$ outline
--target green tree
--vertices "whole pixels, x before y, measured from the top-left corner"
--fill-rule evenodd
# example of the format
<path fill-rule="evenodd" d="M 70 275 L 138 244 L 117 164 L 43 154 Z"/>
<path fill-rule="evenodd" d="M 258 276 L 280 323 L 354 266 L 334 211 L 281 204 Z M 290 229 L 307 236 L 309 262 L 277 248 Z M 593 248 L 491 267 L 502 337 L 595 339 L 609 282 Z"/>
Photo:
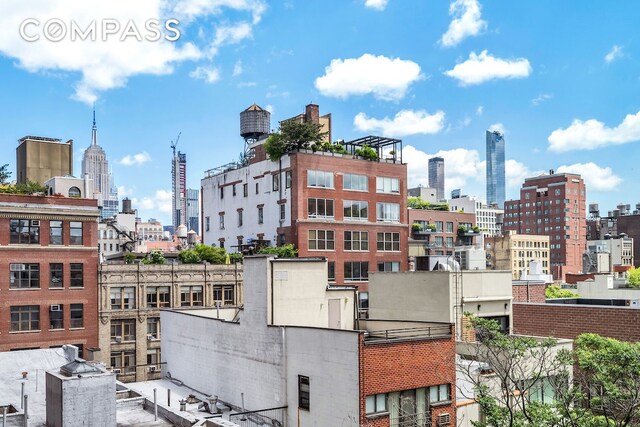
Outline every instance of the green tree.
<path fill-rule="evenodd" d="M 548 286 L 545 290 L 545 295 L 547 299 L 568 298 L 578 298 L 579 294 L 570 290 L 566 289 L 562 289 L 559 284 L 553 284 Z"/>
<path fill-rule="evenodd" d="M 124 258 L 125 264 L 133 264 L 136 258 L 135 254 L 129 252 L 124 254 Z"/>
<path fill-rule="evenodd" d="M 370 161 L 375 161 L 379 160 L 379 156 L 377 151 L 368 145 L 367 146 L 366 144 L 361 147 L 355 150 L 354 154 L 363 158 Z"/>
<path fill-rule="evenodd" d="M 195 246 L 194 250 L 202 261 L 206 261 L 212 264 L 225 264 L 226 260 L 226 252 L 224 248 L 209 246 L 203 244 L 199 244 Z"/>
<path fill-rule="evenodd" d="M 10 179 L 11 173 L 8 169 L 9 164 L 4 164 L 4 165 L 0 167 L 0 184 L 7 184 L 9 177 Z"/>
<path fill-rule="evenodd" d="M 186 250 L 181 250 L 178 255 L 179 260 L 184 264 L 197 264 L 201 262 L 202 260 L 199 254 L 193 249 L 184 249 Z"/>
<path fill-rule="evenodd" d="M 634 268 L 636 267 L 632 267 L 628 270 L 627 275 L 627 283 L 628 283 L 630 287 L 636 288 L 640 288 L 640 269 Z"/>
<path fill-rule="evenodd" d="M 158 250 L 153 250 L 149 253 L 148 257 L 143 260 L 143 264 L 165 264 L 166 262 L 165 258 L 162 251 Z"/>
<path fill-rule="evenodd" d="M 259 250 L 257 254 L 271 254 L 276 255 L 280 258 L 292 258 L 297 257 L 298 251 L 293 244 L 282 245 L 284 246 L 272 247 L 266 247 Z"/>
<path fill-rule="evenodd" d="M 320 124 L 308 123 L 292 120 L 282 121 L 278 132 L 270 135 L 264 145 L 265 150 L 270 160 L 275 161 L 279 160 L 285 153 L 313 147 L 315 151 L 323 150 L 324 138 L 326 134 L 321 131 L 322 127 Z"/>

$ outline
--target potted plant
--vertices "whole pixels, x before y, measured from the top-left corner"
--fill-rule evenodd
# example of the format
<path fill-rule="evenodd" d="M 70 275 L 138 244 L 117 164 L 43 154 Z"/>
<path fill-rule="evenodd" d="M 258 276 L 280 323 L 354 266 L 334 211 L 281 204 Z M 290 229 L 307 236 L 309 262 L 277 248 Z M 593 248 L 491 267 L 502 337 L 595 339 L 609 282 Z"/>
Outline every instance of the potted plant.
<path fill-rule="evenodd" d="M 413 223 L 412 226 L 412 231 L 415 233 L 419 232 L 424 230 L 423 226 L 419 223 Z"/>

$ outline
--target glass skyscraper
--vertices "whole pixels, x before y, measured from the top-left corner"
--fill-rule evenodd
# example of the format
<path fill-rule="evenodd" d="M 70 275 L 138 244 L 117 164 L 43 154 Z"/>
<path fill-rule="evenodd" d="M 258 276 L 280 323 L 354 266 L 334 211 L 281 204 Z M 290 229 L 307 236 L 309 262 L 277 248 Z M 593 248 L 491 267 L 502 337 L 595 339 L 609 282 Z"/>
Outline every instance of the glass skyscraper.
<path fill-rule="evenodd" d="M 487 204 L 491 205 L 496 204 L 499 208 L 503 208 L 506 196 L 505 185 L 505 144 L 504 135 L 497 131 L 488 131 L 486 133 L 486 190 Z"/>
<path fill-rule="evenodd" d="M 436 196 L 439 202 L 445 199 L 445 192 L 444 159 L 441 157 L 434 157 L 429 159 L 428 164 L 428 171 L 429 187 L 436 189 Z"/>

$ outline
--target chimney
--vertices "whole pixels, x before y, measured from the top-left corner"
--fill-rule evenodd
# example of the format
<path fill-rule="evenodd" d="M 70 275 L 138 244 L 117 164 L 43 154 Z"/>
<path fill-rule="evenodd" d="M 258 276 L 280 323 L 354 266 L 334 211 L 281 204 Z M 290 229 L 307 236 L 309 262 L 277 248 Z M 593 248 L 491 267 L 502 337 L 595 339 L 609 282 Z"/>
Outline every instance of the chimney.
<path fill-rule="evenodd" d="M 305 108 L 305 122 L 309 123 L 319 124 L 319 106 L 316 104 L 308 104 Z"/>

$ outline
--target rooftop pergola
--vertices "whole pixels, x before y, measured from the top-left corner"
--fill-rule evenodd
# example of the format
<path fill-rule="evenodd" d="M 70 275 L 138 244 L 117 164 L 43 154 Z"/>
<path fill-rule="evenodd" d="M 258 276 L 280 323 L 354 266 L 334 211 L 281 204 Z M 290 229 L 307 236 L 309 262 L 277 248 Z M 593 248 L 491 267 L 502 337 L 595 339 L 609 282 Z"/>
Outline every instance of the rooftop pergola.
<path fill-rule="evenodd" d="M 344 142 L 343 144 L 346 150 L 351 154 L 355 154 L 355 150 L 366 145 L 376 150 L 380 159 L 383 159 L 383 154 L 387 154 L 392 151 L 394 152 L 393 158 L 399 160 L 402 164 L 402 149 L 403 147 L 402 140 L 392 138 L 370 135 L 353 140 Z M 391 148 L 388 153 L 383 153 L 385 148 Z"/>

